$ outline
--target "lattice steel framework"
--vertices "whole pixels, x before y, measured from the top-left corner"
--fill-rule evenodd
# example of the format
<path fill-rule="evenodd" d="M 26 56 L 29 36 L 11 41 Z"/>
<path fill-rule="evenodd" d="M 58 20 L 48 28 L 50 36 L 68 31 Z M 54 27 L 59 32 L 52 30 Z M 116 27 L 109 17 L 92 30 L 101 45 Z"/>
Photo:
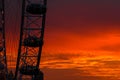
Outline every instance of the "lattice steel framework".
<path fill-rule="evenodd" d="M 35 79 L 34 77 L 34 80 L 43 80 L 43 77 L 40 75 L 44 75 L 43 74 L 39 69 L 40 61 L 42 50 L 43 41 L 44 35 L 45 24 L 46 12 L 46 8 L 47 0 L 22 0 L 22 8 L 21 25 L 21 29 L 20 36 L 19 47 L 17 61 L 16 67 L 15 78 L 13 79 L 17 80 L 18 78 L 18 74 L 27 75 L 35 76 L 39 74 L 39 76 L 41 76 L 41 78 L 39 79 Z"/>
<path fill-rule="evenodd" d="M 4 72 L 6 75 L 8 71 L 7 69 L 7 65 L 6 52 L 5 39 L 5 15 L 4 4 L 4 0 L 0 0 L 0 72 Z"/>

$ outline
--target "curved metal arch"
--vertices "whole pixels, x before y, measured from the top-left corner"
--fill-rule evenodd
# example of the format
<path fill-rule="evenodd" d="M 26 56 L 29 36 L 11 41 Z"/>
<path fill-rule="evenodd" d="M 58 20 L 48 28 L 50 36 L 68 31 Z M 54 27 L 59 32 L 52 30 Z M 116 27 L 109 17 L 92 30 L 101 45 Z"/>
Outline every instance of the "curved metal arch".
<path fill-rule="evenodd" d="M 6 47 L 5 40 L 6 42 L 5 37 L 5 11 L 4 7 L 5 5 L 4 0 L 0 0 L 0 72 L 3 72 L 5 75 L 7 79 L 8 70 L 7 68 L 7 64 L 6 51 Z"/>
<path fill-rule="evenodd" d="M 47 0 L 42 0 L 42 1 L 40 0 L 41 3 L 35 3 L 33 4 L 31 0 L 22 0 L 22 5 L 21 26 L 20 36 L 19 47 L 17 59 L 16 69 L 15 73 L 15 77 L 14 80 L 17 80 L 19 74 L 23 75 L 27 75 L 34 76 L 39 75 L 35 73 L 38 73 L 42 71 L 39 71 L 40 60 L 42 51 L 43 40 L 44 36 L 45 23 L 46 15 L 46 11 Z M 36 10 L 40 10 L 41 11 L 36 11 Z M 31 73 L 31 74 L 28 73 L 32 72 Z M 43 10 L 44 8 L 45 10 Z M 22 71 L 23 70 L 25 71 Z M 43 77 L 42 78 L 43 80 Z"/>

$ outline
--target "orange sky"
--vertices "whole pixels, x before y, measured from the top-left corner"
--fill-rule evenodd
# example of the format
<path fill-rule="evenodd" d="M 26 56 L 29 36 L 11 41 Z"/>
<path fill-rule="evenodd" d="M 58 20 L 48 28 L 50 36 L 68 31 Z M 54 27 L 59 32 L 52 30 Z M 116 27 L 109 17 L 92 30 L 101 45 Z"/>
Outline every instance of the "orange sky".
<path fill-rule="evenodd" d="M 108 0 L 100 0 L 94 1 L 96 0 L 62 0 L 64 1 L 57 0 L 50 1 L 50 0 L 48 2 L 48 8 L 47 12 L 46 25 L 44 42 L 42 58 L 42 68 L 45 73 L 45 79 L 48 80 L 80 80 L 88 80 L 89 77 L 92 80 L 119 80 L 119 68 L 119 63 L 120 47 L 120 14 L 120 4 L 119 6 L 120 1 Z M 18 11 L 20 8 L 20 1 L 16 1 L 12 2 L 11 1 L 12 10 L 11 7 L 7 8 L 8 12 L 6 12 L 6 39 L 7 51 L 7 55 L 11 55 L 12 57 L 16 57 L 17 55 L 18 42 L 19 38 L 20 12 Z M 64 74 L 65 74 L 64 79 L 59 75 Z M 72 76 L 76 78 L 77 79 L 70 78 L 68 77 Z M 104 74 L 108 77 L 106 77 L 100 74 Z M 111 77 L 109 77 L 113 74 L 117 74 Z M 55 77 L 51 77 L 52 75 L 56 75 Z M 115 66 L 113 66 L 113 63 L 115 63 Z M 8 4 L 9 1 L 6 0 Z M 115 69 L 111 69 L 114 67 Z M 70 70 L 72 74 L 70 74 Z M 117 68 L 115 68 L 116 65 Z M 17 5 L 14 4 L 19 4 Z"/>
<path fill-rule="evenodd" d="M 63 32 L 59 30 L 59 31 L 56 32 L 56 31 L 50 33 L 53 33 L 48 36 L 46 33 L 45 42 L 45 44 L 48 46 L 44 46 L 44 50 L 46 53 L 46 51 L 50 52 L 48 51 L 52 52 L 51 51 L 55 53 L 58 52 L 63 52 L 64 54 L 64 51 L 70 53 L 78 53 L 82 51 L 98 51 L 102 52 L 100 51 L 117 52 L 115 51 L 119 52 L 120 38 L 120 37 L 119 33 L 113 32 L 102 33 L 102 35 L 98 34 L 97 36 L 87 36 L 89 37 L 81 36 L 81 35 L 70 32 Z M 56 33 L 58 34 L 55 34 Z"/>

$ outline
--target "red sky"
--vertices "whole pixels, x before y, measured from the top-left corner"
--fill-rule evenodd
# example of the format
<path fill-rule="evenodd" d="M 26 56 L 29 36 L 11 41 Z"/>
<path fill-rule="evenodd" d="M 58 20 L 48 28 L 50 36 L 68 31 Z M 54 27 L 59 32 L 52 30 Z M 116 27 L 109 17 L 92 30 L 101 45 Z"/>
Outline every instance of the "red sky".
<path fill-rule="evenodd" d="M 120 44 L 119 39 L 119 32 L 120 26 L 119 28 L 120 22 L 119 24 L 120 18 L 120 10 L 119 12 L 120 7 L 119 4 L 116 4 L 120 1 L 115 1 L 117 2 L 110 0 L 112 1 L 105 0 L 107 1 L 102 0 L 94 1 L 96 0 L 88 1 L 89 0 L 82 1 L 78 0 L 72 1 L 57 1 L 59 0 L 51 2 L 48 1 L 48 5 L 47 20 L 45 36 L 46 46 L 47 49 L 64 52 L 64 51 L 73 52 L 81 51 L 81 49 L 88 50 L 92 50 L 96 49 L 100 51 L 103 50 L 107 51 L 111 50 L 118 51 L 119 45 Z M 116 50 L 114 48 L 115 46 Z M 51 49 L 50 47 L 51 45 Z M 113 50 L 112 48 L 113 46 Z M 107 49 L 104 49 L 105 48 Z"/>
<path fill-rule="evenodd" d="M 119 72 L 119 66 L 118 62 L 120 61 L 118 57 L 119 54 L 120 56 L 120 30 L 119 32 L 120 26 L 120 4 L 119 6 L 120 1 L 118 0 L 65 0 L 48 0 L 48 5 L 46 23 L 45 36 L 44 40 L 45 40 L 44 44 L 42 62 L 43 60 L 42 67 L 42 68 L 45 73 L 45 79 L 48 80 L 89 80 L 87 79 L 96 80 L 119 80 L 118 74 Z M 11 54 L 15 56 L 17 55 L 18 41 L 19 40 L 20 10 L 21 1 L 11 1 L 6 0 L 6 4 L 8 4 L 6 10 L 6 36 L 7 54 Z M 114 62 L 117 68 L 116 70 L 112 69 L 113 65 Z M 60 74 L 65 74 L 65 76 L 61 77 Z M 108 72 L 108 71 L 112 72 L 111 74 L 106 72 Z M 111 76 L 112 73 L 116 75 Z M 68 78 L 71 77 L 71 76 L 76 78 Z M 101 75 L 103 74 L 107 76 L 105 76 Z"/>
<path fill-rule="evenodd" d="M 69 0 L 70 1 L 61 1 L 57 0 L 55 1 L 48 1 L 47 17 L 46 22 L 45 37 L 44 41 L 45 39 L 44 51 L 47 52 L 47 51 L 50 52 L 49 50 L 56 52 L 65 52 L 63 51 L 71 52 L 81 51 L 81 49 L 94 49 L 99 48 L 101 49 L 105 47 L 109 46 L 109 48 L 114 46 L 119 48 L 119 32 L 120 26 L 119 28 L 120 22 L 119 24 L 120 13 L 119 8 L 120 10 L 119 2 L 120 1 L 106 0 L 107 1 L 102 0 L 98 1 L 92 0 L 93 1 L 83 0 L 85 1 L 75 0 L 74 2 Z M 19 39 L 19 35 L 20 13 L 21 1 L 14 1 L 16 2 L 11 2 L 8 6 L 7 4 L 6 13 L 6 32 L 7 30 L 6 36 L 8 44 L 10 45 L 13 44 L 9 41 L 14 41 L 16 46 L 18 42 L 16 41 Z M 8 2 L 10 1 L 6 1 L 6 4 L 10 3 Z M 17 7 L 15 3 L 19 4 L 17 5 Z"/>

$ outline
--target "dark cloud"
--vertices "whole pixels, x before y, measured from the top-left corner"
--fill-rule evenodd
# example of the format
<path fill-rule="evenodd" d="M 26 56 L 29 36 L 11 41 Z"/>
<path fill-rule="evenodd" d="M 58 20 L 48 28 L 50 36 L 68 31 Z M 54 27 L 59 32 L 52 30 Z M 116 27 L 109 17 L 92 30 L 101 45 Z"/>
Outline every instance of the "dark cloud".
<path fill-rule="evenodd" d="M 45 75 L 45 80 L 49 79 L 50 80 L 120 80 L 114 77 L 106 76 L 86 76 L 90 74 L 84 72 L 86 72 L 86 71 L 74 69 L 52 69 L 44 68 L 42 69 Z M 78 74 L 80 75 L 75 75 Z"/>

